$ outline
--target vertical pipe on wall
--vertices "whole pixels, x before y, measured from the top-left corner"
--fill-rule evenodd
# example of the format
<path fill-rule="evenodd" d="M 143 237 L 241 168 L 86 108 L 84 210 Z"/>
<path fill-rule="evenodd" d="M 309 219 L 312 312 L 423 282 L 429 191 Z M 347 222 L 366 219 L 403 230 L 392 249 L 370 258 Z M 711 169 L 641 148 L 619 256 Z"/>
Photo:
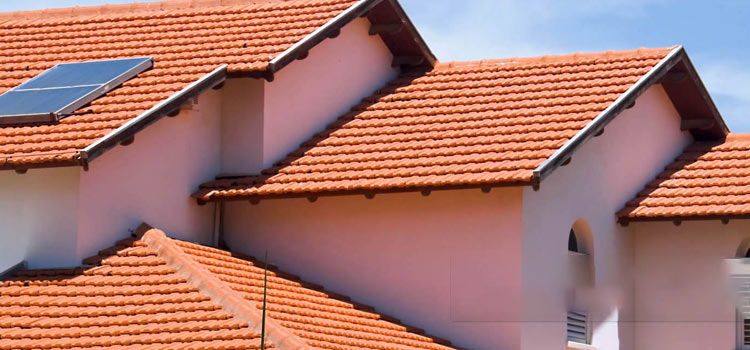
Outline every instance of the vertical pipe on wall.
<path fill-rule="evenodd" d="M 223 222 L 224 214 L 224 202 L 214 202 L 214 220 L 213 235 L 212 246 L 220 249 L 222 245 L 224 224 Z"/>

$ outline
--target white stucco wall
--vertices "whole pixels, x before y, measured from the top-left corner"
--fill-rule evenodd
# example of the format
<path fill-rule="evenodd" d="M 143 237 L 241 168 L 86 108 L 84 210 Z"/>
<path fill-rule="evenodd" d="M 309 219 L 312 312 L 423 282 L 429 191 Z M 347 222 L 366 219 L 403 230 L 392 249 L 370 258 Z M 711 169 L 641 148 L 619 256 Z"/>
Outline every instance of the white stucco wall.
<path fill-rule="evenodd" d="M 17 174 L 12 171 L 0 171 L 0 247 L 0 272 L 22 261 L 26 260 L 31 268 L 58 267 L 76 266 L 80 264 L 70 253 L 75 251 L 77 242 L 76 232 L 79 180 L 79 169 L 74 167 L 67 168 L 31 169 L 25 174 Z"/>
<path fill-rule="evenodd" d="M 300 275 L 303 279 L 323 285 L 329 290 L 353 297 L 357 301 L 374 306 L 378 311 L 399 318 L 407 324 L 423 328 L 430 334 L 451 340 L 454 344 L 470 349 L 504 350 L 519 349 L 521 202 L 521 188 L 505 188 L 484 195 L 480 190 L 438 191 L 425 198 L 419 193 L 377 195 L 372 201 L 361 196 L 325 197 L 312 204 L 304 199 L 268 200 L 254 206 L 246 202 L 231 202 L 226 204 L 226 240 L 233 250 L 261 257 L 267 249 L 270 261 L 286 271 Z"/>
<path fill-rule="evenodd" d="M 263 164 L 265 168 L 282 159 L 314 134 L 325 129 L 325 126 L 347 112 L 363 98 L 397 76 L 398 70 L 391 67 L 392 55 L 379 36 L 368 36 L 370 22 L 365 18 L 358 18 L 344 27 L 336 38 L 325 40 L 310 51 L 308 57 L 291 63 L 277 74 L 274 81 L 265 84 L 264 111 L 264 133 Z"/>
<path fill-rule="evenodd" d="M 263 170 L 264 126 L 264 92 L 266 83 L 263 79 L 243 78 L 241 79 L 229 79 L 222 90 L 221 111 L 221 174 L 226 175 L 241 175 L 256 174 Z"/>
<path fill-rule="evenodd" d="M 736 220 L 724 225 L 717 221 L 688 221 L 676 226 L 669 222 L 631 223 L 629 228 L 635 239 L 635 308 L 637 349 L 695 350 L 700 349 L 735 349 L 736 335 L 736 309 L 728 287 L 728 276 L 724 264 L 724 259 L 734 258 L 743 239 L 750 238 L 750 220 Z"/>
<path fill-rule="evenodd" d="M 118 240 L 127 237 L 129 229 L 134 229 L 144 221 L 169 233 L 172 237 L 210 244 L 213 222 L 213 205 L 199 206 L 190 196 L 202 182 L 212 179 L 220 170 L 220 124 L 221 98 L 220 91 L 210 90 L 200 96 L 197 104 L 192 105 L 192 109 L 184 110 L 175 118 L 163 118 L 136 135 L 134 144 L 127 146 L 117 146 L 91 162 L 89 171 L 81 170 L 79 207 L 77 216 L 79 241 L 75 250 L 78 260 L 94 254 L 99 250 L 110 246 Z"/>
<path fill-rule="evenodd" d="M 555 171 L 542 182 L 539 192 L 525 187 L 523 197 L 523 266 L 524 324 L 522 334 L 522 350 L 559 349 L 565 345 L 565 312 L 570 311 L 588 311 L 593 327 L 593 342 L 600 350 L 633 349 L 632 256 L 633 252 L 632 235 L 615 223 L 615 213 L 681 152 L 690 140 L 689 134 L 680 131 L 680 119 L 663 89 L 658 85 L 651 88 L 640 97 L 633 108 L 625 111 L 607 126 L 603 135 L 592 139 L 574 154 L 570 164 Z M 584 219 L 592 230 L 595 289 L 568 287 L 569 271 L 567 243 L 570 228 L 577 219 Z"/>

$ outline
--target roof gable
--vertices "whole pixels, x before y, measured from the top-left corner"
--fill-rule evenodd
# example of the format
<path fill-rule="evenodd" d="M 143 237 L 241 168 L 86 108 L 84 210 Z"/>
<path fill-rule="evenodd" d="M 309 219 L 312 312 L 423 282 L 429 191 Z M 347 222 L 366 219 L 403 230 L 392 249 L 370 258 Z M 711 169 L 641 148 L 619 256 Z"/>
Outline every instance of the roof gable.
<path fill-rule="evenodd" d="M 589 138 L 598 135 L 609 121 L 626 108 L 649 86 L 661 82 L 667 73 L 686 58 L 681 47 L 625 51 L 438 64 L 433 70 L 406 72 L 305 143 L 299 149 L 259 176 L 218 180 L 204 185 L 195 195 L 201 201 L 322 196 L 359 193 L 422 191 L 462 188 L 480 188 L 487 190 L 494 186 L 538 185 L 541 180 L 557 167 L 566 163 L 573 152 Z M 723 124 L 719 116 L 711 135 L 724 133 Z"/>
<path fill-rule="evenodd" d="M 296 0 L 284 1 L 198 0 L 75 8 L 0 14 L 0 94 L 59 63 L 146 56 L 154 58 L 154 69 L 143 73 L 57 123 L 19 126 L 0 127 L 0 169 L 15 169 L 21 171 L 33 167 L 81 165 L 87 167 L 88 163 L 107 149 L 121 143 L 127 143 L 135 133 L 166 114 L 173 112 L 189 99 L 218 84 L 226 77 L 250 77 L 273 79 L 273 74 L 294 60 L 304 58 L 312 47 L 326 38 L 336 36 L 340 28 L 358 16 L 366 15 L 373 21 L 397 21 L 409 30 L 380 33 L 394 54 L 411 54 L 415 49 L 423 55 L 423 64 L 430 65 L 434 59 L 396 3 L 388 0 Z M 404 45 L 404 35 L 409 36 L 411 45 Z"/>
<path fill-rule="evenodd" d="M 139 239 L 129 239 L 84 261 L 95 266 L 61 270 L 31 270 L 17 272 L 14 277 L 0 283 L 0 326 L 0 349 L 73 348 L 87 349 L 142 348 L 191 348 L 236 349 L 260 348 L 261 301 L 263 296 L 263 270 L 254 263 L 233 253 L 168 238 L 160 231 L 143 226 L 138 231 L 144 235 Z M 268 282 L 268 317 L 266 326 L 268 346 L 281 349 L 340 348 L 352 349 L 373 348 L 426 349 L 440 350 L 449 348 L 438 344 L 430 337 L 414 333 L 412 329 L 388 320 L 372 310 L 338 298 L 333 294 L 279 272 L 270 271 Z"/>

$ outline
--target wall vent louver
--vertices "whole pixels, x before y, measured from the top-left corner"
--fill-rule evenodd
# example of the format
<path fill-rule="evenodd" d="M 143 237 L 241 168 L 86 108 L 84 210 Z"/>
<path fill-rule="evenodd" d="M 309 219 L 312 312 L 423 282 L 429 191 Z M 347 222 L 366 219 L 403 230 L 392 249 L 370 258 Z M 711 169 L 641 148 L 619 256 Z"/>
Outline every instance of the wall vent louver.
<path fill-rule="evenodd" d="M 588 337 L 587 316 L 585 313 L 577 312 L 567 312 L 567 340 L 570 341 L 584 344 L 588 344 Z"/>

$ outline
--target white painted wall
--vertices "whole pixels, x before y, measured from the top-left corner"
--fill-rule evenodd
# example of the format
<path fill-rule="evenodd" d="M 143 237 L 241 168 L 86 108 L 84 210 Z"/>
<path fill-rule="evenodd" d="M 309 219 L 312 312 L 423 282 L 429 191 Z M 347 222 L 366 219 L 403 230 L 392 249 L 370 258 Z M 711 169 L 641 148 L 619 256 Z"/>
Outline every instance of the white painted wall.
<path fill-rule="evenodd" d="M 680 131 L 680 119 L 663 89 L 657 85 L 644 92 L 633 108 L 625 111 L 607 126 L 603 135 L 592 139 L 574 154 L 569 165 L 558 169 L 542 182 L 538 192 L 525 187 L 523 197 L 523 309 L 522 350 L 559 349 L 565 345 L 565 313 L 571 309 L 581 309 L 588 312 L 593 322 L 593 342 L 600 350 L 633 349 L 632 244 L 632 235 L 615 223 L 615 213 L 678 155 L 691 139 L 688 133 Z M 570 275 L 568 260 L 567 243 L 570 228 L 577 219 L 584 219 L 592 229 L 595 288 L 569 288 L 567 281 Z"/>
<path fill-rule="evenodd" d="M 243 78 L 241 79 L 229 79 L 222 90 L 221 111 L 221 174 L 226 175 L 240 175 L 257 174 L 263 170 L 264 128 L 264 92 L 266 83 L 263 79 Z"/>
<path fill-rule="evenodd" d="M 278 73 L 273 82 L 265 84 L 264 113 L 264 133 L 263 164 L 265 168 L 282 159 L 314 134 L 325 129 L 325 126 L 347 112 L 364 98 L 397 76 L 398 70 L 391 67 L 392 55 L 379 36 L 368 36 L 370 22 L 365 18 L 358 18 L 344 27 L 338 37 L 324 41 L 312 49 L 306 59 L 294 61 Z"/>
<path fill-rule="evenodd" d="M 0 249 L 0 273 L 24 260 L 28 261 L 30 268 L 59 267 L 67 267 L 81 265 L 73 256 L 77 244 L 76 229 L 79 182 L 79 168 L 32 169 L 21 175 L 11 171 L 0 172 Z"/>
<path fill-rule="evenodd" d="M 231 202 L 226 204 L 226 240 L 233 250 L 260 256 L 268 249 L 269 260 L 286 271 L 300 275 L 303 279 L 320 284 L 333 291 L 354 297 L 356 301 L 374 306 L 380 312 L 394 316 L 409 324 L 425 329 L 428 333 L 449 339 L 456 345 L 477 350 L 504 350 L 519 349 L 521 221 L 521 188 L 493 189 L 489 195 L 476 190 L 436 191 L 427 198 L 418 193 L 377 195 L 372 201 L 361 196 L 325 197 L 312 204 L 304 199 L 268 200 L 254 206 L 246 202 Z"/>
<path fill-rule="evenodd" d="M 199 206 L 190 196 L 200 184 L 213 178 L 220 170 L 220 122 L 221 100 L 220 91 L 210 90 L 202 94 L 191 110 L 183 110 L 176 118 L 163 118 L 136 135 L 135 142 L 128 146 L 117 146 L 91 162 L 89 171 L 81 170 L 79 206 L 77 217 L 79 240 L 75 251 L 78 260 L 93 255 L 99 250 L 110 246 L 118 240 L 127 237 L 129 229 L 134 229 L 144 221 L 169 233 L 172 237 L 210 244 L 213 222 L 213 205 Z"/>
<path fill-rule="evenodd" d="M 210 241 L 213 224 L 213 205 L 199 207 L 190 196 L 201 183 L 211 180 L 218 174 L 253 174 L 279 160 L 305 140 L 397 75 L 398 71 L 390 66 L 392 56 L 379 37 L 368 35 L 369 20 L 360 18 L 345 26 L 337 38 L 326 40 L 313 49 L 305 60 L 293 62 L 279 73 L 273 83 L 255 79 L 229 79 L 221 91 L 209 91 L 200 96 L 200 103 L 176 117 L 162 119 L 138 134 L 133 145 L 116 147 L 93 161 L 88 172 L 77 168 L 34 170 L 23 176 L 10 172 L 0 172 L 5 195 L 0 202 L 0 230 L 3 253 L 0 257 L 0 272 L 24 259 L 29 260 L 32 267 L 77 266 L 82 259 L 110 246 L 144 221 L 160 228 L 178 238 L 205 243 Z"/>
<path fill-rule="evenodd" d="M 724 266 L 724 259 L 734 258 L 743 239 L 750 238 L 750 220 L 735 220 L 724 226 L 719 221 L 683 222 L 679 227 L 667 222 L 631 223 L 629 228 L 635 239 L 635 295 L 636 339 L 637 349 L 693 350 L 698 349 L 735 349 L 736 332 L 735 307 L 728 288 L 728 276 Z"/>

